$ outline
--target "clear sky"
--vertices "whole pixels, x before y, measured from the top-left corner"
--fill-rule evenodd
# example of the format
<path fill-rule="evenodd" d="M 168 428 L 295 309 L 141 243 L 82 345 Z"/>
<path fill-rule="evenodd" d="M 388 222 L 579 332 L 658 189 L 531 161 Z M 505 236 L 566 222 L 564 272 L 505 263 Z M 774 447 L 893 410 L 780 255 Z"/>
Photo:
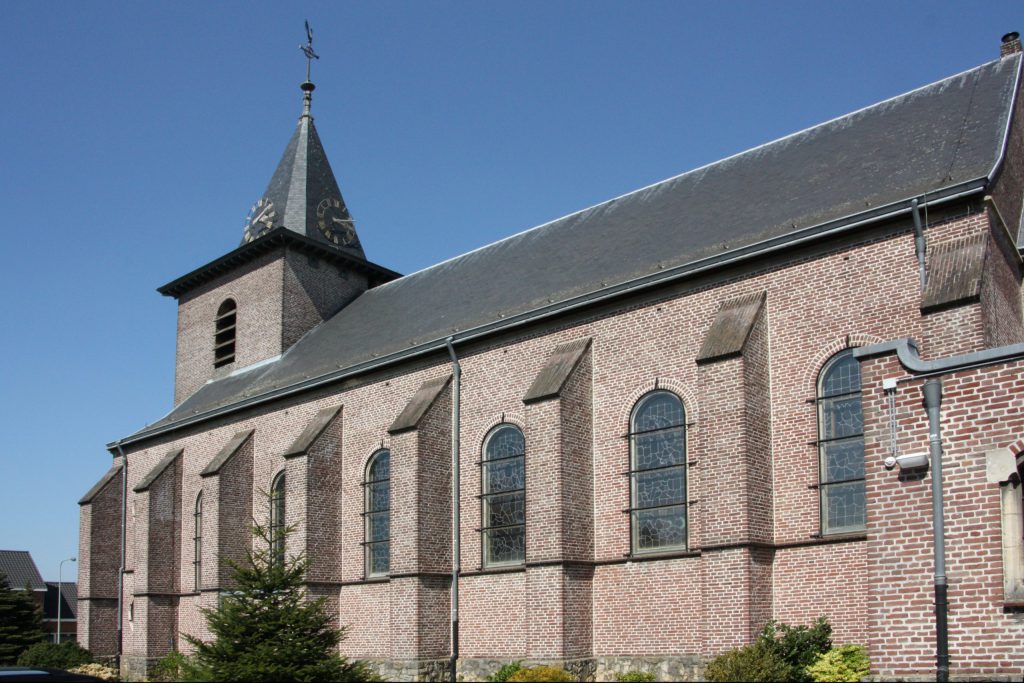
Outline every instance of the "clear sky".
<path fill-rule="evenodd" d="M 172 407 L 176 305 L 154 289 L 238 246 L 247 209 L 261 196 L 300 114 L 305 17 L 315 30 L 314 117 L 369 259 L 406 274 L 511 234 L 997 58 L 1001 35 L 1024 27 L 1020 0 L 973 2 L 537 2 L 57 2 L 6 0 L 0 7 L 0 214 L 3 225 L 0 312 L 0 449 L 6 486 L 0 500 L 0 549 L 29 549 L 45 578 L 56 580 L 59 560 L 77 554 L 78 499 L 111 464 L 104 445 L 158 419 Z"/>

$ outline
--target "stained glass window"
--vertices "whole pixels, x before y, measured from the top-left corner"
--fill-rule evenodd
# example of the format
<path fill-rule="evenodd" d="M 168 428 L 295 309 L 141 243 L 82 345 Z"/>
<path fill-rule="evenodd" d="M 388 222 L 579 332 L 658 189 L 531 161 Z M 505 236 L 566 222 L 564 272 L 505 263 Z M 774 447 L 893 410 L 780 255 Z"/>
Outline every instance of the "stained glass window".
<path fill-rule="evenodd" d="M 832 357 L 821 370 L 818 383 L 819 465 L 820 516 L 822 533 L 841 533 L 865 529 L 866 519 L 863 420 L 859 362 L 854 358 L 852 349 L 847 349 Z"/>
<path fill-rule="evenodd" d="M 503 424 L 492 430 L 485 441 L 482 468 L 483 493 L 482 497 L 484 566 L 522 563 L 525 559 L 525 441 L 521 431 L 513 425 Z"/>
<path fill-rule="evenodd" d="M 285 474 L 283 471 L 276 476 L 271 485 L 270 502 L 270 548 L 272 561 L 283 564 L 285 555 Z"/>
<path fill-rule="evenodd" d="M 630 424 L 630 480 L 631 502 L 630 506 L 632 547 L 634 553 L 686 548 L 687 534 L 685 419 L 682 401 L 673 393 L 666 391 L 655 391 L 643 396 L 634 408 Z"/>
<path fill-rule="evenodd" d="M 194 559 L 193 563 L 194 567 L 194 590 L 198 592 L 201 587 L 202 534 L 202 492 L 200 492 L 196 499 L 194 514 Z"/>
<path fill-rule="evenodd" d="M 367 464 L 364 488 L 365 504 L 364 516 L 365 520 L 365 570 L 367 576 L 381 576 L 389 573 L 390 548 L 390 453 L 387 449 L 376 452 Z"/>

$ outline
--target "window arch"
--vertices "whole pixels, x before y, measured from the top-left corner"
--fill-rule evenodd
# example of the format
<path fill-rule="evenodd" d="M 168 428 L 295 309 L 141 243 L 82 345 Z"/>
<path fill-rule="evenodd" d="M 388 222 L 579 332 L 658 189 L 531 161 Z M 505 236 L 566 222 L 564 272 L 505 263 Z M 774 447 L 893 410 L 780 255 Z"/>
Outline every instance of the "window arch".
<path fill-rule="evenodd" d="M 273 480 L 270 493 L 270 522 L 269 526 L 270 546 L 270 558 L 272 562 L 283 564 L 285 556 L 285 541 L 286 533 L 285 520 L 285 472 L 281 471 Z"/>
<path fill-rule="evenodd" d="M 202 531 L 203 495 L 200 491 L 196 499 L 194 513 L 194 559 L 193 563 L 194 567 L 194 589 L 197 593 L 201 588 L 202 560 Z"/>
<path fill-rule="evenodd" d="M 218 308 L 215 320 L 214 363 L 215 369 L 235 362 L 235 351 L 237 312 L 237 305 L 233 299 L 227 299 Z"/>
<path fill-rule="evenodd" d="M 521 430 L 513 424 L 504 423 L 491 430 L 484 442 L 482 463 L 482 538 L 484 566 L 490 566 L 521 563 L 525 561 L 525 439 Z"/>
<path fill-rule="evenodd" d="M 829 359 L 820 371 L 817 386 L 820 516 L 821 533 L 825 534 L 857 531 L 865 529 L 866 516 L 863 419 L 859 362 L 855 359 L 852 348 L 840 352 Z"/>
<path fill-rule="evenodd" d="M 633 409 L 630 421 L 630 501 L 631 545 L 633 553 L 639 553 L 687 548 L 686 422 L 683 403 L 677 395 L 669 391 L 657 390 L 642 396 Z"/>
<path fill-rule="evenodd" d="M 390 451 L 385 448 L 376 452 L 369 460 L 366 468 L 364 484 L 365 552 L 365 572 L 368 577 L 385 575 L 389 572 L 390 554 Z"/>

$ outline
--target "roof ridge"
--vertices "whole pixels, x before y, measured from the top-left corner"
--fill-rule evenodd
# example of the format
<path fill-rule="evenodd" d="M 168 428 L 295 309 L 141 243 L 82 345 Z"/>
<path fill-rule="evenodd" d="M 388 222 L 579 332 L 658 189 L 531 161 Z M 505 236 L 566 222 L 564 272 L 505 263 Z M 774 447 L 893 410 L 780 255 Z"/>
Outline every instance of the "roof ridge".
<path fill-rule="evenodd" d="M 528 228 L 407 274 L 371 289 L 367 293 L 384 288 L 433 269 L 489 248 L 551 225 L 614 203 L 632 195 L 641 193 L 680 179 L 691 174 L 706 170 L 712 167 L 782 142 L 800 135 L 854 116 L 952 80 L 956 79 L 1002 61 L 1000 57 L 899 94 L 774 139 L 658 181 Z"/>

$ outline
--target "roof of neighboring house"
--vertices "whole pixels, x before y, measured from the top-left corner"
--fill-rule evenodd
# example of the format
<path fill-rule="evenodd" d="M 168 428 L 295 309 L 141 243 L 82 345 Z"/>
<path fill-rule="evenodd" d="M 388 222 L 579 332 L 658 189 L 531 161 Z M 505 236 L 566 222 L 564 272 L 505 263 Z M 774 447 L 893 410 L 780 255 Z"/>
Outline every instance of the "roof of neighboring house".
<path fill-rule="evenodd" d="M 28 551 L 6 550 L 0 550 L 0 572 L 6 575 L 9 586 L 13 589 L 23 589 L 28 585 L 30 589 L 42 591 L 46 590 L 46 585 Z"/>
<path fill-rule="evenodd" d="M 57 605 L 58 585 L 59 585 L 62 602 L 60 608 L 60 620 L 77 619 L 77 583 L 73 582 L 46 582 L 47 592 L 45 596 L 43 610 L 45 619 L 57 619 L 58 609 Z"/>
<path fill-rule="evenodd" d="M 302 338 L 277 361 L 207 383 L 163 418 L 126 440 L 133 441 L 300 388 L 320 378 L 341 378 L 380 364 L 442 349 L 446 337 L 467 338 L 621 293 L 640 283 L 649 284 L 758 255 L 907 207 L 914 198 L 937 199 L 986 188 L 1001 162 L 1021 64 L 1020 54 L 990 62 L 932 84 L 534 228 L 369 290 Z"/>

